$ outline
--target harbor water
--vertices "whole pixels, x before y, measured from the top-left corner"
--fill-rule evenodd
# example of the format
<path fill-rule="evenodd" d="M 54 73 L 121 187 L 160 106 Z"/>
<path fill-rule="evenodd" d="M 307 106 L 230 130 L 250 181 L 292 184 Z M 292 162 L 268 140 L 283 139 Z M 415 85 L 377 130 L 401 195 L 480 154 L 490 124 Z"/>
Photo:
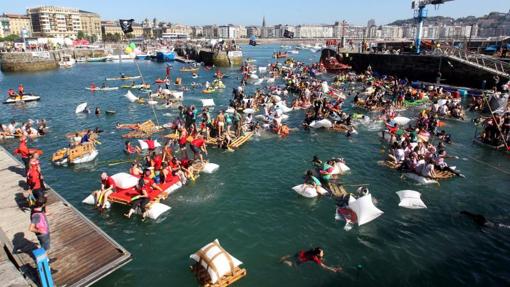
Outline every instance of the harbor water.
<path fill-rule="evenodd" d="M 216 173 L 203 175 L 171 195 L 163 202 L 172 208 L 157 220 L 143 222 L 136 216 L 129 220 L 122 216 L 128 207 L 118 205 L 102 213 L 80 201 L 100 186 L 99 175 L 102 171 L 113 173 L 129 170 L 129 162 L 110 165 L 130 158 L 123 153 L 122 131 L 115 129 L 115 123 L 134 123 L 150 119 L 161 124 L 174 120 L 178 111 L 156 106 L 155 113 L 149 106 L 130 103 L 124 96 L 126 90 L 92 93 L 84 89 L 92 82 L 99 86 L 108 77 L 138 74 L 137 66 L 132 63 L 92 63 L 76 64 L 73 68 L 26 74 L 0 74 L 0 90 L 5 96 L 7 89 L 23 83 L 26 91 L 41 95 L 41 101 L 24 105 L 0 105 L 0 123 L 45 118 L 50 128 L 47 135 L 28 144 L 43 150 L 42 167 L 45 180 L 73 205 L 133 254 L 134 261 L 95 284 L 99 286 L 197 286 L 196 281 L 189 269 L 189 255 L 214 239 L 218 239 L 224 248 L 243 262 L 249 274 L 234 286 L 296 286 L 510 286 L 510 228 L 480 228 L 459 213 L 462 209 L 481 214 L 493 221 L 510 225 L 510 160 L 507 154 L 471 144 L 475 130 L 474 123 L 449 121 L 445 127 L 455 142 L 447 147 L 447 152 L 460 158 L 447 160 L 467 177 L 441 181 L 440 185 L 420 186 L 402 178 L 399 172 L 377 165 L 385 156 L 384 147 L 376 134 L 382 127 L 359 126 L 359 134 L 348 139 L 344 134 L 322 130 L 306 131 L 302 129 L 303 111 L 289 112 L 290 135 L 283 139 L 270 135 L 255 137 L 233 153 L 209 147 L 209 160 L 221 166 Z M 304 171 L 310 168 L 313 154 L 325 159 L 340 156 L 346 160 L 351 172 L 342 178 L 348 191 L 354 191 L 357 184 L 367 184 L 384 215 L 367 224 L 345 232 L 344 222 L 334 221 L 335 201 L 328 197 L 307 200 L 290 189 L 302 183 Z M 65 133 L 96 127 L 103 129 L 98 147 L 99 155 L 95 162 L 71 167 L 56 167 L 50 163 L 51 154 L 66 145 Z M 216 103 L 215 112 L 227 107 L 233 88 L 239 84 L 239 69 L 224 69 L 226 89 L 220 93 L 205 95 L 198 89 L 184 92 L 184 104 L 201 106 L 200 99 L 213 98 Z M 324 248 L 327 265 L 341 265 L 345 271 L 333 274 L 311 263 L 291 268 L 278 261 L 283 256 L 317 246 Z M 414 210 L 398 207 L 399 200 L 395 192 L 407 189 L 418 190 L 428 209 Z M 280 48 L 274 44 L 256 47 L 244 46 L 244 55 L 257 60 L 255 64 L 265 65 L 275 60 L 270 56 Z M 166 64 L 147 61 L 137 61 L 147 83 L 164 77 Z M 174 62 L 171 77 L 182 77 L 184 83 L 212 81 L 214 71 L 200 70 L 198 79 L 192 79 L 191 74 L 178 72 L 181 64 Z M 86 101 L 91 109 L 116 110 L 116 115 L 74 114 L 75 106 Z M 318 61 L 320 54 L 304 50 L 294 58 L 309 63 Z M 7 140 L 0 143 L 12 152 L 17 145 L 17 140 Z M 257 86 L 247 86 L 248 94 L 252 94 Z M 107 81 L 108 86 L 122 83 Z M 414 111 L 403 112 L 409 117 Z"/>

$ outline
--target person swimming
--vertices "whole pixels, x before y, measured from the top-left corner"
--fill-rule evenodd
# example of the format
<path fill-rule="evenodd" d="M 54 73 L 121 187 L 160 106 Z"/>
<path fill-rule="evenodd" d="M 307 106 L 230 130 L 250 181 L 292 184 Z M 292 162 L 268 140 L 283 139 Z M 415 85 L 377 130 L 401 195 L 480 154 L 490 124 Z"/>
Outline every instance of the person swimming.
<path fill-rule="evenodd" d="M 323 268 L 330 271 L 335 272 L 341 272 L 343 268 L 337 267 L 329 266 L 324 263 L 324 251 L 321 247 L 317 247 L 306 251 L 301 250 L 296 254 L 293 257 L 289 255 L 283 256 L 280 260 L 280 262 L 285 264 L 291 267 L 300 265 L 307 262 L 314 262 Z"/>
<path fill-rule="evenodd" d="M 468 211 L 463 210 L 459 213 L 466 216 L 469 218 L 476 224 L 480 227 L 495 227 L 510 228 L 510 226 L 508 225 L 493 222 L 486 219 L 483 215 L 479 214 L 472 213 Z"/>

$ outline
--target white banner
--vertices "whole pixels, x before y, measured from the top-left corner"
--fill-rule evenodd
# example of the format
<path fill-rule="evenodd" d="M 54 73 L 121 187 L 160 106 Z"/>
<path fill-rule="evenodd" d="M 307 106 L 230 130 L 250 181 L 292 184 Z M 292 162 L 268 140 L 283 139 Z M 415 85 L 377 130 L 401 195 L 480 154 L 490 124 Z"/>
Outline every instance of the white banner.
<path fill-rule="evenodd" d="M 32 56 L 38 58 L 42 58 L 49 59 L 50 57 L 50 53 L 46 51 L 40 51 L 38 52 L 32 52 Z"/>
<path fill-rule="evenodd" d="M 242 51 L 229 51 L 228 53 L 228 57 L 241 57 L 243 56 Z"/>

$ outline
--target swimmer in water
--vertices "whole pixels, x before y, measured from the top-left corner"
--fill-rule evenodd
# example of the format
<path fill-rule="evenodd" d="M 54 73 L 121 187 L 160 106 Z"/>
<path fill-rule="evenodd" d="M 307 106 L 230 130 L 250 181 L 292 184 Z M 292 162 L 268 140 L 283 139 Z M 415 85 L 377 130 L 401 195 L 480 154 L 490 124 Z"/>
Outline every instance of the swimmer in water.
<path fill-rule="evenodd" d="M 335 272 L 341 272 L 343 268 L 339 267 L 328 266 L 324 262 L 324 252 L 322 248 L 318 247 L 305 251 L 301 250 L 293 257 L 289 255 L 285 256 L 280 259 L 280 262 L 285 264 L 291 267 L 295 266 L 300 265 L 307 262 L 314 262 L 323 268 L 330 271 Z"/>
<path fill-rule="evenodd" d="M 468 217 L 473 220 L 473 222 L 477 224 L 480 227 L 493 227 L 510 228 L 510 226 L 508 225 L 497 223 L 492 222 L 486 219 L 483 215 L 479 214 L 475 214 L 468 211 L 462 211 L 459 213 L 465 215 Z"/>

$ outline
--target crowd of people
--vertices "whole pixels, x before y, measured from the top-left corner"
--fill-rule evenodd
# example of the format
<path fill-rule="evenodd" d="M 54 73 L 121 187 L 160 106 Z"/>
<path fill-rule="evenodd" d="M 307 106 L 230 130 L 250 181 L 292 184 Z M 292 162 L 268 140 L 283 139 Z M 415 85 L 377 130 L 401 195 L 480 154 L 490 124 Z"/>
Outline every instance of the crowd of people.
<path fill-rule="evenodd" d="M 0 138 L 6 138 L 19 137 L 24 136 L 30 138 L 34 138 L 45 135 L 48 129 L 47 123 L 45 119 L 40 119 L 35 121 L 29 120 L 25 122 L 20 124 L 13 120 L 6 124 L 0 124 Z"/>

